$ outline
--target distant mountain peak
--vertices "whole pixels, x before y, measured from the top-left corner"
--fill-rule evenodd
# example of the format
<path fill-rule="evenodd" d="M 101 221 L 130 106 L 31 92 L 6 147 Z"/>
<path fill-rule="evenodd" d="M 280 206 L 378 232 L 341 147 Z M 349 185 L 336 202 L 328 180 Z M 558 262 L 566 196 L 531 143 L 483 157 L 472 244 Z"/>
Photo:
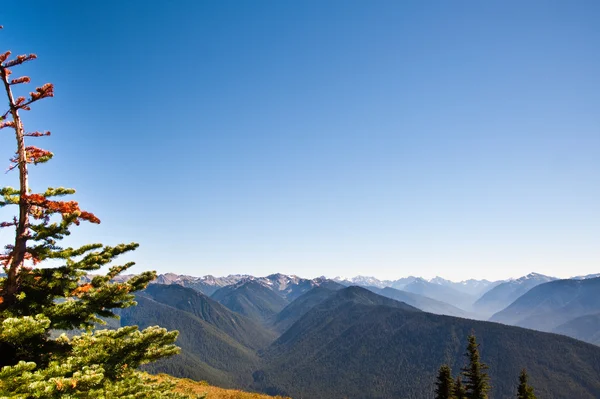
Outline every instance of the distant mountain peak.
<path fill-rule="evenodd" d="M 428 281 L 430 282 L 430 283 L 442 285 L 450 283 L 452 283 L 452 281 L 448 280 L 438 276 L 437 276 Z"/>
<path fill-rule="evenodd" d="M 518 283 L 534 279 L 532 280 L 552 281 L 558 279 L 555 277 L 549 276 L 534 272 L 532 272 L 524 276 L 523 276 L 513 281 L 519 282 Z"/>

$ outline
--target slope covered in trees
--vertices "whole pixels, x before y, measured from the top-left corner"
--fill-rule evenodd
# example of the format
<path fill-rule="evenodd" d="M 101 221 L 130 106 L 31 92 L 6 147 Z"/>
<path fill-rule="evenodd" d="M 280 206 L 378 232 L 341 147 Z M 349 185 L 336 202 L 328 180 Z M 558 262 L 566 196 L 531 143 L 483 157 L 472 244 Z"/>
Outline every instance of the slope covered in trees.
<path fill-rule="evenodd" d="M 280 312 L 275 316 L 271 324 L 275 330 L 281 333 L 285 331 L 306 313 L 314 307 L 328 298 L 338 290 L 344 287 L 340 285 L 333 289 L 325 287 L 316 287 L 297 298 Z"/>
<path fill-rule="evenodd" d="M 553 332 L 571 337 L 600 346 L 600 313 L 591 315 L 581 316 L 573 319 L 554 328 Z"/>
<path fill-rule="evenodd" d="M 249 319 L 228 309 L 219 303 L 204 295 L 189 288 L 185 288 L 177 285 L 165 285 L 151 284 L 141 294 L 161 303 L 191 314 L 215 327 L 246 347 L 257 350 L 262 349 L 274 341 L 277 335 Z"/>
<path fill-rule="evenodd" d="M 258 365 L 257 351 L 270 343 L 275 338 L 275 334 L 266 330 L 243 316 L 233 312 L 192 289 L 176 286 L 153 285 L 136 297 L 138 306 L 120 311 L 122 325 L 138 325 L 143 326 L 159 324 L 169 328 L 179 327 L 180 334 L 176 343 L 183 349 L 179 355 L 159 362 L 145 369 L 198 380 L 206 380 L 215 385 L 240 388 L 248 386 L 251 380 L 251 375 Z"/>
<path fill-rule="evenodd" d="M 340 291 L 308 312 L 265 351 L 261 369 L 254 374 L 254 387 L 273 393 L 283 393 L 296 397 L 326 398 L 337 397 L 360 398 L 382 398 L 397 397 L 430 398 L 434 396 L 434 383 L 439 365 L 447 363 L 456 371 L 464 366 L 463 355 L 467 337 L 474 329 L 481 345 L 482 360 L 490 366 L 489 374 L 493 382 L 491 397 L 511 397 L 516 394 L 515 383 L 522 367 L 528 368 L 531 381 L 541 398 L 595 398 L 600 396 L 600 348 L 565 337 L 498 324 L 436 315 L 418 311 L 407 305 L 386 303 L 369 291 L 354 286 Z"/>
<path fill-rule="evenodd" d="M 214 293 L 211 298 L 219 302 L 231 310 L 241 314 L 257 322 L 265 323 L 273 317 L 289 304 L 289 301 L 263 285 L 257 281 L 251 280 L 238 283 L 234 285 L 221 288 Z"/>

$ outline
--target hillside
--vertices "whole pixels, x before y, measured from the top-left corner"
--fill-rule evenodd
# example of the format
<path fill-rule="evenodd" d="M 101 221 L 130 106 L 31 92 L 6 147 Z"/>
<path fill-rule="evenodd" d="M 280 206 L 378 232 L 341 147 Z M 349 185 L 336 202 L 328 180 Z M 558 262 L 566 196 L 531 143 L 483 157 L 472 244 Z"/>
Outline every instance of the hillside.
<path fill-rule="evenodd" d="M 242 281 L 234 285 L 224 287 L 216 291 L 211 297 L 231 310 L 247 317 L 257 322 L 264 323 L 271 319 L 285 307 L 289 302 L 288 300 L 276 293 L 271 289 L 257 281 L 252 280 Z"/>
<path fill-rule="evenodd" d="M 276 331 L 282 333 L 290 327 L 294 323 L 315 306 L 331 296 L 338 290 L 343 288 L 343 285 L 333 286 L 330 285 L 331 288 L 325 287 L 316 287 L 312 289 L 296 299 L 277 314 L 271 324 Z"/>
<path fill-rule="evenodd" d="M 482 360 L 489 364 L 493 388 L 492 397 L 513 397 L 518 372 L 525 366 L 540 398 L 600 398 L 600 348 L 566 337 L 497 324 L 436 315 L 419 311 L 407 305 L 381 297 L 365 289 L 351 287 L 339 291 L 304 315 L 265 351 L 262 361 L 262 369 L 254 373 L 253 387 L 269 393 L 287 394 L 293 397 L 330 398 L 342 397 L 359 399 L 405 397 L 424 399 L 433 397 L 433 384 L 438 367 L 443 363 L 449 362 L 456 373 L 464 363 L 463 355 L 467 336 L 474 329 L 481 344 Z"/>
<path fill-rule="evenodd" d="M 593 315 L 600 313 L 600 278 L 592 278 L 577 280 L 558 280 L 535 286 L 505 309 L 493 315 L 490 320 L 493 321 L 545 331 L 552 331 L 558 326 L 581 316 Z"/>
<path fill-rule="evenodd" d="M 161 285 L 155 284 L 147 287 L 143 294 L 158 302 L 189 313 L 210 324 L 238 342 L 249 348 L 258 350 L 265 347 L 275 340 L 276 334 L 264 328 L 257 323 L 237 313 L 233 312 L 221 304 L 194 290 L 176 285 Z"/>
<path fill-rule="evenodd" d="M 600 313 L 591 315 L 581 316 L 573 319 L 553 329 L 553 332 L 569 336 L 586 342 L 600 346 Z"/>
<path fill-rule="evenodd" d="M 171 330 L 180 330 L 176 344 L 181 347 L 181 354 L 150 365 L 147 369 L 156 372 L 163 372 L 182 377 L 206 380 L 213 384 L 228 387 L 240 387 L 247 386 L 251 380 L 250 376 L 257 366 L 259 361 L 256 351 L 267 345 L 275 338 L 274 334 L 240 315 L 233 312 L 196 291 L 176 285 L 152 285 L 136 296 L 137 306 L 120 310 L 121 325 L 138 325 L 142 328 L 154 325 L 159 325 Z"/>

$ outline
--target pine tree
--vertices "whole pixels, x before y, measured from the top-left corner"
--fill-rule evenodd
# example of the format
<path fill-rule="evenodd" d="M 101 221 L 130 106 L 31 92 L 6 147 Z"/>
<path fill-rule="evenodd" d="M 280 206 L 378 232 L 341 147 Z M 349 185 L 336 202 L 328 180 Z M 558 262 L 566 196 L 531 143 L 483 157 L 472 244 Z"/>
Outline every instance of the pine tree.
<path fill-rule="evenodd" d="M 436 387 L 435 392 L 436 394 L 435 399 L 450 399 L 454 398 L 453 394 L 454 388 L 454 384 L 451 373 L 451 368 L 445 364 L 440 367 L 436 383 Z"/>
<path fill-rule="evenodd" d="M 519 377 L 519 381 L 517 397 L 519 399 L 536 399 L 533 387 L 528 385 L 528 375 L 525 369 L 522 369 Z"/>
<path fill-rule="evenodd" d="M 454 397 L 457 399 L 466 399 L 467 397 L 467 393 L 465 388 L 462 382 L 460 375 L 456 378 L 454 385 Z"/>
<path fill-rule="evenodd" d="M 38 193 L 32 191 L 29 184 L 28 167 L 49 161 L 54 156 L 51 152 L 25 143 L 29 139 L 50 136 L 49 132 L 26 132 L 20 114 L 42 99 L 54 96 L 53 85 L 49 83 L 37 88 L 27 96 L 15 96 L 12 90 L 31 81 L 27 76 L 11 79 L 11 69 L 36 58 L 34 54 L 20 55 L 11 59 L 11 51 L 0 54 L 0 79 L 8 100 L 8 110 L 0 116 L 0 129 L 14 129 L 17 147 L 8 170 L 18 172 L 19 188 L 5 187 L 0 190 L 0 207 L 15 206 L 17 215 L 11 220 L 0 224 L 1 228 L 15 228 L 15 238 L 0 257 L 5 274 L 0 280 L 0 398 L 61 398 L 66 397 L 89 398 L 159 398 L 180 397 L 170 391 L 170 385 L 157 383 L 150 377 L 137 371 L 138 366 L 177 353 L 179 349 L 174 344 L 177 334 L 155 326 L 141 331 L 136 327 L 126 327 L 115 330 L 99 330 L 96 326 L 104 318 L 116 316 L 113 310 L 135 305 L 133 293 L 145 288 L 155 276 L 155 272 L 146 272 L 124 281 L 114 279 L 134 264 L 110 265 L 115 257 L 138 248 L 136 243 L 107 246 L 97 243 L 75 248 L 59 246 L 60 240 L 69 235 L 71 228 L 83 222 L 101 223 L 94 214 L 82 210 L 77 202 L 58 199 L 76 192 L 65 187 L 50 188 Z M 84 329 L 81 335 L 52 337 L 49 331 Z M 104 266 L 110 266 L 107 274 L 85 277 Z"/>
<path fill-rule="evenodd" d="M 468 337 L 468 346 L 465 355 L 468 359 L 469 363 L 466 367 L 462 369 L 462 374 L 465 378 L 466 394 L 467 399 L 486 399 L 488 398 L 487 394 L 490 389 L 489 381 L 489 377 L 485 371 L 489 367 L 480 361 L 479 346 L 477 343 L 475 335 L 472 333 Z"/>

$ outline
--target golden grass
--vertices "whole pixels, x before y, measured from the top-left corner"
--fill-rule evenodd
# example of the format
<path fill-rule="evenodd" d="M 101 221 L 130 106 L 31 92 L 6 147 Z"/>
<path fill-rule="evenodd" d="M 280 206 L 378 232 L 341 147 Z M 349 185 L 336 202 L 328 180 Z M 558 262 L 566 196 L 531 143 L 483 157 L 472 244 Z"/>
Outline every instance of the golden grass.
<path fill-rule="evenodd" d="M 183 378 L 175 378 L 169 375 L 164 374 L 154 375 L 161 381 L 166 380 L 176 384 L 175 389 L 178 392 L 191 395 L 202 394 L 207 394 L 206 399 L 292 399 L 280 396 L 270 396 L 262 394 L 240 391 L 241 390 L 225 389 L 208 385 L 205 381 L 195 381 Z"/>

